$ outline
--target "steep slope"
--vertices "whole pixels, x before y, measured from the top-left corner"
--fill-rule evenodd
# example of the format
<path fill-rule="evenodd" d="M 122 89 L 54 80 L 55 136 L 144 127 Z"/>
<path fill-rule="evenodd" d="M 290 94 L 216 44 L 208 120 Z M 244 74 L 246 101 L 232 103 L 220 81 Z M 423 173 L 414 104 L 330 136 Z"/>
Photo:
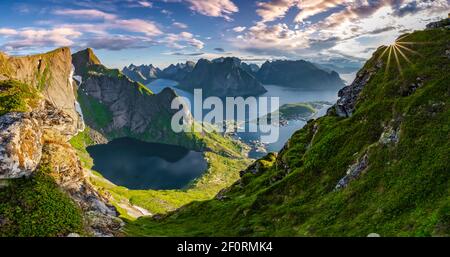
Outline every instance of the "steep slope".
<path fill-rule="evenodd" d="M 450 30 L 437 28 L 413 33 L 402 37 L 399 41 L 416 42 L 407 46 L 418 53 L 403 51 L 409 62 L 399 56 L 400 71 L 392 54 L 389 58 L 385 47 L 380 47 L 360 71 L 358 77 L 353 84 L 341 92 L 341 100 L 349 98 L 344 105 L 338 104 L 331 108 L 327 116 L 311 121 L 302 129 L 295 133 L 278 155 L 270 154 L 252 165 L 241 173 L 241 179 L 232 186 L 218 194 L 215 200 L 193 203 L 177 211 L 157 219 L 143 218 L 127 226 L 128 233 L 138 235 L 161 235 L 290 236 L 366 236 L 370 233 L 377 233 L 383 236 L 450 236 L 450 140 L 449 136 L 450 116 L 450 55 Z M 344 115 L 340 111 L 343 107 L 347 110 Z"/>
<path fill-rule="evenodd" d="M 154 80 L 159 78 L 161 73 L 161 69 L 157 68 L 150 64 L 151 65 L 144 65 L 136 66 L 132 64 L 127 67 L 122 68 L 122 73 L 134 81 L 139 82 L 143 84 L 147 84 Z"/>
<path fill-rule="evenodd" d="M 87 58 L 87 53 L 93 50 L 88 49 L 73 54 L 73 61 L 75 68 L 75 74 L 82 77 L 82 82 L 78 87 L 78 97 L 84 116 L 85 122 L 92 128 L 100 132 L 109 139 L 128 136 L 154 142 L 162 142 L 176 144 L 186 146 L 191 148 L 195 148 L 197 143 L 186 134 L 175 134 L 170 127 L 171 118 L 178 110 L 171 110 L 171 102 L 176 96 L 175 92 L 171 89 L 167 88 L 158 94 L 154 94 L 146 87 L 140 83 L 131 80 L 122 74 L 119 70 L 109 69 L 104 66 L 99 62 L 94 64 Z"/>
<path fill-rule="evenodd" d="M 92 187 L 73 148 L 67 142 L 85 127 L 76 107 L 74 89 L 72 83 L 72 70 L 70 50 L 66 47 L 44 54 L 22 57 L 11 57 L 0 54 L 0 160 L 0 236 L 65 236 L 73 232 L 90 235 L 114 235 L 120 229 L 122 222 L 116 218 L 117 214 L 114 208 L 108 204 L 108 200 L 100 196 Z"/>
<path fill-rule="evenodd" d="M 296 88 L 320 90 L 325 89 L 333 89 L 340 88 L 345 85 L 337 73 L 335 71 L 329 72 L 320 69 L 315 65 L 309 62 L 302 60 L 295 61 L 283 60 L 277 60 L 275 61 L 268 61 L 263 64 L 257 73 L 256 76 L 259 81 L 264 84 L 269 84 Z"/>
<path fill-rule="evenodd" d="M 202 59 L 198 61 L 193 71 L 187 75 L 183 81 L 181 81 L 179 87 L 186 90 L 193 91 L 195 87 L 203 89 L 203 95 L 208 96 L 216 96 L 220 97 L 231 96 L 253 96 L 262 94 L 266 92 L 265 88 L 251 75 L 240 67 L 240 62 L 236 61 L 237 58 L 223 58 L 219 60 L 209 61 L 205 59 Z"/>

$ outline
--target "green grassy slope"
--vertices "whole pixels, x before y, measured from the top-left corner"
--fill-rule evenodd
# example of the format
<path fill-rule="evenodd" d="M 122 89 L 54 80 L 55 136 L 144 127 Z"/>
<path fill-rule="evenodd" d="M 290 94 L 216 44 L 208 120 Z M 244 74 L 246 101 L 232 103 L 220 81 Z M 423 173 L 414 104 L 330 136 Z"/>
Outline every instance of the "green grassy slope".
<path fill-rule="evenodd" d="M 180 210 L 158 219 L 142 218 L 127 225 L 127 233 L 134 235 L 157 236 L 198 236 L 202 235 L 235 236 L 365 236 L 371 233 L 378 233 L 383 236 L 449 236 L 450 232 L 450 107 L 450 59 L 445 52 L 450 46 L 450 31 L 441 29 L 414 32 L 401 41 L 418 42 L 408 46 L 419 54 L 404 51 L 411 63 L 400 57 L 399 61 L 403 71 L 399 73 L 393 54 L 388 68 L 386 54 L 382 59 L 383 65 L 374 75 L 362 91 L 353 116 L 346 118 L 329 115 L 308 123 L 304 128 L 294 134 L 276 160 L 266 158 L 262 172 L 245 174 L 240 182 L 229 188 L 222 199 L 191 203 Z M 334 188 L 351 166 L 366 156 L 368 165 L 361 174 L 340 191 Z M 382 134 L 389 128 L 399 131 L 399 142 L 381 143 Z M 373 69 L 384 48 L 379 48 L 363 69 Z M 419 77 L 423 84 L 416 90 L 411 92 L 411 84 L 416 83 Z"/>
<path fill-rule="evenodd" d="M 47 167 L 40 167 L 31 177 L 12 180 L 8 182 L 9 185 L 0 190 L 0 217 L 1 221 L 0 232 L 0 236 L 27 237 L 65 236 L 70 233 L 77 233 L 84 234 L 84 224 L 81 210 L 79 208 L 66 193 L 62 192 L 51 176 L 47 174 L 50 172 Z"/>
<path fill-rule="evenodd" d="M 0 82 L 0 116 L 10 112 L 25 112 L 29 111 L 37 106 L 41 97 L 38 91 L 32 87 L 28 85 L 18 81 L 14 80 L 5 80 Z"/>

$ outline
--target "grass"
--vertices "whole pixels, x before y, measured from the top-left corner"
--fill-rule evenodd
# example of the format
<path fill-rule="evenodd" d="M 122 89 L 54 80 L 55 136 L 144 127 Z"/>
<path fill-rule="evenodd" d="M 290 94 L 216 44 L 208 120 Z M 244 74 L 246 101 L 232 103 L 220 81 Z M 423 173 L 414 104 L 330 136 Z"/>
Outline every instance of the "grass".
<path fill-rule="evenodd" d="M 39 103 L 40 96 L 38 91 L 32 87 L 28 85 L 18 81 L 14 80 L 7 80 L 3 81 L 0 81 L 0 116 L 10 112 L 24 112 L 31 111 L 31 109 L 36 107 Z"/>
<path fill-rule="evenodd" d="M 93 168 L 93 160 L 90 156 L 86 149 L 87 147 L 92 145 L 95 144 L 94 142 L 89 135 L 90 129 L 88 126 L 84 131 L 80 132 L 75 136 L 71 138 L 69 142 L 72 146 L 77 152 L 77 156 L 78 156 L 83 166 L 89 169 Z"/>
<path fill-rule="evenodd" d="M 343 118 L 330 115 L 310 122 L 302 129 L 294 134 L 274 163 L 269 156 L 262 173 L 246 174 L 241 181 L 228 189 L 223 200 L 211 200 L 192 203 L 159 219 L 144 217 L 127 224 L 126 230 L 130 235 L 150 236 L 366 236 L 370 233 L 377 233 L 383 236 L 450 236 L 450 132 L 450 93 L 449 89 L 450 81 L 450 60 L 445 55 L 450 36 L 450 31 L 437 29 L 411 33 L 404 41 L 423 42 L 411 47 L 421 55 L 409 55 L 412 65 L 401 59 L 402 75 L 398 71 L 394 59 L 389 69 L 385 70 L 387 59 L 383 57 L 384 65 L 374 75 L 362 92 L 352 118 Z M 368 166 L 359 178 L 350 182 L 346 188 L 338 191 L 334 189 L 337 183 L 346 173 L 349 166 L 353 164 L 364 154 L 368 155 Z M 383 131 L 390 126 L 399 130 L 400 142 L 385 145 L 378 142 Z M 405 94 L 412 83 L 416 82 L 418 77 L 424 80 L 423 86 L 413 92 Z M 366 64 L 364 69 L 372 69 L 381 53 L 381 47 Z"/>
<path fill-rule="evenodd" d="M 95 128 L 105 128 L 111 123 L 113 118 L 112 113 L 107 106 L 101 103 L 92 97 L 83 92 L 84 91 L 78 90 L 78 101 L 81 107 L 86 124 L 87 123 L 91 124 Z"/>
<path fill-rule="evenodd" d="M 59 187 L 48 174 L 48 168 L 44 167 L 40 167 L 31 177 L 11 180 L 8 186 L 0 189 L 0 218 L 2 221 L 2 226 L 0 226 L 0 236 L 5 237 L 45 237 L 64 236 L 70 233 L 78 233 L 83 234 L 84 228 L 82 215 L 81 211 L 78 207 L 64 192 L 60 191 Z"/>

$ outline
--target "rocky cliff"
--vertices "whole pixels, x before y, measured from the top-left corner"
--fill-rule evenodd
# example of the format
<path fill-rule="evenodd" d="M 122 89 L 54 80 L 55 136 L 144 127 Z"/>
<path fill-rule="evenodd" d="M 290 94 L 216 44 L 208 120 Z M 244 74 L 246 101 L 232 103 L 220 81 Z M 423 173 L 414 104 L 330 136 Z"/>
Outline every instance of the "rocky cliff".
<path fill-rule="evenodd" d="M 295 61 L 283 60 L 277 60 L 275 61 L 268 61 L 263 64 L 256 75 L 257 78 L 261 83 L 269 85 L 269 84 L 296 88 L 315 90 L 337 89 L 342 87 L 345 85 L 337 73 L 333 71 L 329 72 L 322 70 L 312 63 L 302 60 Z"/>
<path fill-rule="evenodd" d="M 75 74 L 82 77 L 82 81 L 78 88 L 78 98 L 87 124 L 102 133 L 110 139 L 126 136 L 138 137 L 141 139 L 156 142 L 162 142 L 178 144 L 190 144 L 183 134 L 175 134 L 172 130 L 170 124 L 173 114 L 178 111 L 171 109 L 171 102 L 177 95 L 172 89 L 167 88 L 158 94 L 155 94 L 142 84 L 131 80 L 127 77 L 117 70 L 107 68 L 100 64 L 91 64 L 87 58 L 87 53 L 92 50 L 87 49 L 73 55 L 73 61 L 75 68 Z M 190 117 L 190 113 L 185 116 Z"/>
<path fill-rule="evenodd" d="M 8 199 L 0 209 L 0 224 L 7 224 L 0 229 L 0 234 L 6 234 L 16 230 L 31 220 L 38 225 L 41 219 L 47 219 L 52 224 L 61 224 L 47 234 L 41 231 L 48 230 L 51 226 L 41 228 L 37 225 L 19 232 L 25 235 L 39 235 L 40 231 L 46 235 L 64 235 L 70 231 L 65 227 L 66 221 L 62 221 L 57 218 L 45 217 L 42 210 L 49 211 L 50 205 L 54 205 L 51 199 L 61 197 L 58 192 L 62 191 L 72 199 L 64 202 L 69 206 L 75 204 L 75 209 L 81 209 L 83 232 L 95 235 L 112 235 L 120 229 L 122 223 L 116 219 L 117 214 L 114 208 L 109 205 L 107 199 L 102 198 L 93 188 L 90 184 L 78 158 L 68 141 L 85 127 L 80 114 L 76 109 L 75 90 L 72 83 L 72 77 L 73 71 L 70 50 L 65 47 L 45 54 L 22 57 L 11 57 L 0 53 L 0 91 L 2 115 L 0 117 L 0 180 L 14 188 L 20 185 L 34 185 L 24 190 L 25 195 L 37 191 L 37 195 L 32 196 L 41 199 L 38 205 L 32 207 L 23 203 L 27 199 L 22 199 L 17 195 L 20 191 L 10 190 L 8 186 L 0 190 L 2 201 Z M 32 184 L 46 176 L 42 185 L 50 185 L 55 182 L 59 189 L 45 191 L 35 188 L 40 183 Z M 9 208 L 21 208 L 21 215 L 8 216 Z"/>
<path fill-rule="evenodd" d="M 224 58 L 211 61 L 204 59 L 198 61 L 193 71 L 187 75 L 183 81 L 181 81 L 179 87 L 186 90 L 192 91 L 196 88 L 202 88 L 204 96 L 216 96 L 220 97 L 233 96 L 254 96 L 262 94 L 266 92 L 265 88 L 250 74 L 240 67 L 240 62 L 236 61 L 237 58 Z"/>

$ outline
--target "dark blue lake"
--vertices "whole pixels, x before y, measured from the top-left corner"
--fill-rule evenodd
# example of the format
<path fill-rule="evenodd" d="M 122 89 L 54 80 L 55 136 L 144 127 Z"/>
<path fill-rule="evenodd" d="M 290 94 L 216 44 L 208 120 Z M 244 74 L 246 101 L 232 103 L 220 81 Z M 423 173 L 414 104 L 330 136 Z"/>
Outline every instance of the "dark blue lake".
<path fill-rule="evenodd" d="M 126 187 L 130 189 L 181 189 L 187 186 L 190 182 L 199 177 L 207 170 L 207 163 L 202 153 L 189 150 L 183 147 L 154 143 L 148 143 L 134 139 L 128 138 L 122 138 L 111 141 L 107 144 L 88 147 L 87 150 L 94 161 L 94 165 L 93 169 L 97 171 L 110 181 L 117 185 Z"/>

